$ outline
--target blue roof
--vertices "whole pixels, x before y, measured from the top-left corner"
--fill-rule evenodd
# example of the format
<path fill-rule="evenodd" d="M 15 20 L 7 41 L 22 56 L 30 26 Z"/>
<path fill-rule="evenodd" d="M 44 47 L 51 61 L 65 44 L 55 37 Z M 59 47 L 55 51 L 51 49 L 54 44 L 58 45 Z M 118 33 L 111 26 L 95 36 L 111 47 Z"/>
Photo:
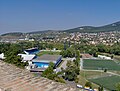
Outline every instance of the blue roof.
<path fill-rule="evenodd" d="M 35 54 L 39 53 L 40 50 L 37 48 L 33 48 L 29 49 L 27 49 L 23 52 L 27 53 L 26 52 L 29 54 Z"/>

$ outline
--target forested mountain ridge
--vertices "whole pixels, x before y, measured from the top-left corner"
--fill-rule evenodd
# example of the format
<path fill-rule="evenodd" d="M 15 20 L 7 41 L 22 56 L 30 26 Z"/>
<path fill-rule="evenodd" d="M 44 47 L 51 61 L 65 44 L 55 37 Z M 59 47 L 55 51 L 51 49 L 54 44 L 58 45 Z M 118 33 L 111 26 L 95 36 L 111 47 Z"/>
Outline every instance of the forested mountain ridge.
<path fill-rule="evenodd" d="M 120 31 L 120 21 L 118 22 L 117 22 L 110 24 L 102 26 L 97 27 L 91 26 L 83 26 L 75 28 L 64 30 L 48 30 L 34 31 L 29 32 L 25 33 L 19 32 L 12 32 L 4 34 L 1 35 L 4 36 L 9 35 L 14 36 L 20 36 L 24 34 L 39 34 L 43 33 L 56 32 L 65 32 L 72 33 L 76 32 L 87 33 L 94 33 L 98 32 L 96 33 L 101 32 L 105 32 L 116 31 Z"/>
<path fill-rule="evenodd" d="M 66 32 L 79 32 L 90 33 L 99 32 L 103 32 L 116 31 L 120 31 L 120 21 L 118 22 L 117 22 L 110 24 L 98 27 L 90 26 L 84 26 L 71 29 L 65 30 L 63 31 Z"/>
<path fill-rule="evenodd" d="M 3 36 L 20 36 L 24 34 L 21 32 L 9 32 L 11 33 L 7 33 L 0 35 Z"/>

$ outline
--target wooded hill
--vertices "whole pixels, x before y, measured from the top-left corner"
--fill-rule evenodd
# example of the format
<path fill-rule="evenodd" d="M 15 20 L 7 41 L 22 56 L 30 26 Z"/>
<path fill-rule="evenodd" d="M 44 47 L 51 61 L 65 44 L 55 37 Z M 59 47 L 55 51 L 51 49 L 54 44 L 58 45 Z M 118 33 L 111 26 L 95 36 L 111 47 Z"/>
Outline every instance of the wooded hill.
<path fill-rule="evenodd" d="M 51 30 L 37 31 L 33 31 L 25 33 L 18 32 L 10 33 L 3 34 L 2 36 L 10 35 L 15 36 L 20 36 L 24 34 L 39 34 L 43 33 L 56 32 L 65 32 L 72 33 L 76 32 L 87 33 L 92 33 L 105 32 L 116 31 L 120 31 L 120 21 L 118 22 L 117 22 L 110 24 L 102 26 L 97 27 L 91 26 L 83 26 L 75 28 L 64 30 Z"/>

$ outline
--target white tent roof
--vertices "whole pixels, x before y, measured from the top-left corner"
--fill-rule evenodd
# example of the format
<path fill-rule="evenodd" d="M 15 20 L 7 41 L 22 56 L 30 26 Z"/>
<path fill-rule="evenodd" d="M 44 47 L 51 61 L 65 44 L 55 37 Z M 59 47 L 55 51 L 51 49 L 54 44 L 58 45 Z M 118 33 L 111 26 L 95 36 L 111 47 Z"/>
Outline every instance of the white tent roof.
<path fill-rule="evenodd" d="M 17 54 L 22 57 L 24 61 L 28 61 L 32 60 L 35 56 L 36 55 L 32 55 L 22 54 Z"/>
<path fill-rule="evenodd" d="M 4 54 L 5 53 L 1 53 L 0 55 L 0 59 L 5 59 Z"/>

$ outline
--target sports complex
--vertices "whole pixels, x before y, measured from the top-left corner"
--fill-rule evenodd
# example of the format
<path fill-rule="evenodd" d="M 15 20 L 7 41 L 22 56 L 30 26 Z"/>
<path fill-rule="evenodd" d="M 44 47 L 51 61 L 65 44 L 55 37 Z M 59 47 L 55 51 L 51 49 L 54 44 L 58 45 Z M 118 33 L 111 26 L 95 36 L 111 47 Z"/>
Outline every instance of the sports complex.
<path fill-rule="evenodd" d="M 85 78 L 88 80 L 98 85 L 100 85 L 107 89 L 108 90 L 113 91 L 111 90 L 116 90 L 116 84 L 120 82 L 120 61 L 118 62 L 117 62 L 113 60 L 97 59 L 82 59 L 82 70 L 86 72 L 87 75 L 87 71 L 96 72 L 96 76 L 90 77 L 92 78 Z M 101 73 L 101 75 L 97 75 L 97 72 Z M 106 73 L 107 75 L 104 74 Z"/>

